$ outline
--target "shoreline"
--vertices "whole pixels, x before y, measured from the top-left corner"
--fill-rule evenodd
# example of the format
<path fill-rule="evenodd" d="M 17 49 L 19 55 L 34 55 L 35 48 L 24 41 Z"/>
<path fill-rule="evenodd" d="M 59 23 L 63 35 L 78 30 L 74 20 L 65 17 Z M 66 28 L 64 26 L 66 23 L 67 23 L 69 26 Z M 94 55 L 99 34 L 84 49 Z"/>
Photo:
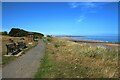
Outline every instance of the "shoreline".
<path fill-rule="evenodd" d="M 78 43 L 87 43 L 92 45 L 93 44 L 101 45 L 105 46 L 116 47 L 120 47 L 120 44 L 118 43 L 107 42 L 103 41 L 93 40 L 75 40 L 70 37 L 56 37 L 60 39 L 72 41 Z"/>

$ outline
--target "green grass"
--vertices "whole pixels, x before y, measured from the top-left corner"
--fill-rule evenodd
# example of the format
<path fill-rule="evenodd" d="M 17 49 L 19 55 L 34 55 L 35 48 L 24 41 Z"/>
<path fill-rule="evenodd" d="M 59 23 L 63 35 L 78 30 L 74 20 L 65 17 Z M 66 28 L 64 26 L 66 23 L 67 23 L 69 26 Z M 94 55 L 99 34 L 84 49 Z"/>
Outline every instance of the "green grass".
<path fill-rule="evenodd" d="M 14 56 L 9 57 L 3 56 L 2 57 L 2 65 L 4 65 L 13 60 L 17 58 Z"/>
<path fill-rule="evenodd" d="M 35 78 L 117 78 L 118 76 L 118 50 L 116 49 L 110 49 L 102 47 L 95 47 L 84 44 L 80 44 L 73 42 L 61 40 L 55 39 L 57 38 L 52 38 L 52 40 L 46 42 L 50 44 L 47 44 L 46 47 L 46 52 L 42 62 L 40 65 L 40 69 L 39 67 L 37 74 L 36 72 Z"/>
<path fill-rule="evenodd" d="M 45 55 L 43 60 L 41 64 L 42 65 L 38 70 L 37 74 L 34 76 L 37 78 L 41 78 L 47 74 L 48 72 L 49 74 L 50 68 L 54 67 L 52 65 L 54 64 L 50 63 L 49 59 L 48 61 L 48 57 L 49 56 Z"/>

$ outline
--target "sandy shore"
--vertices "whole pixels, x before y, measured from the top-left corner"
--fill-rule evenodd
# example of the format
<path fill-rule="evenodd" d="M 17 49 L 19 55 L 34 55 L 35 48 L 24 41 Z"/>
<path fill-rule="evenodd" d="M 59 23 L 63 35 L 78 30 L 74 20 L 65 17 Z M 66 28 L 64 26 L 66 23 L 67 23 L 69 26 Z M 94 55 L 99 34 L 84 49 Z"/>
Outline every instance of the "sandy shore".
<path fill-rule="evenodd" d="M 79 43 L 87 43 L 93 45 L 100 45 L 113 47 L 120 47 L 120 44 L 115 43 L 117 44 L 114 43 L 101 41 L 93 40 L 73 40 L 72 38 L 68 37 L 56 37 L 58 38 L 66 40 L 68 40 Z"/>
<path fill-rule="evenodd" d="M 64 37 L 58 36 L 60 37 L 55 37 L 58 38 L 66 40 L 72 40 L 72 38 L 68 37 Z"/>

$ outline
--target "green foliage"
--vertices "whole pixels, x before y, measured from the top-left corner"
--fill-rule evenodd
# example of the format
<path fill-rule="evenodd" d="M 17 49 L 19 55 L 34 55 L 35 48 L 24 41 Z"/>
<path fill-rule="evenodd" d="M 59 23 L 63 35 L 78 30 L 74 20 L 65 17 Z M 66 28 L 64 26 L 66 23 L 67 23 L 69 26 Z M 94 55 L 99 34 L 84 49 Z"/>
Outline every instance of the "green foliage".
<path fill-rule="evenodd" d="M 13 60 L 17 58 L 14 56 L 8 57 L 2 56 L 2 65 L 4 65 Z"/>
<path fill-rule="evenodd" d="M 52 38 L 48 37 L 47 40 L 49 42 L 53 41 L 52 40 Z"/>
<path fill-rule="evenodd" d="M 7 31 L 4 31 L 3 33 L 2 31 L 2 35 L 8 35 Z"/>
<path fill-rule="evenodd" d="M 44 35 L 41 33 L 33 32 L 29 32 L 22 29 L 16 28 L 12 28 L 10 32 L 9 33 L 10 36 L 17 37 L 25 37 L 29 34 L 27 33 L 33 33 L 34 34 L 34 38 L 42 38 Z"/>
<path fill-rule="evenodd" d="M 52 37 L 52 35 L 47 35 L 47 37 Z"/>
<path fill-rule="evenodd" d="M 61 45 L 58 44 L 53 45 L 57 48 Z"/>
<path fill-rule="evenodd" d="M 34 33 L 34 39 L 42 38 L 44 35 L 41 33 L 33 32 L 31 33 Z"/>
<path fill-rule="evenodd" d="M 12 28 L 10 32 L 9 33 L 10 36 L 17 37 L 22 37 L 27 36 L 28 32 L 24 30 L 16 28 Z"/>
<path fill-rule="evenodd" d="M 54 64 L 50 62 L 47 54 L 46 53 L 41 64 L 41 68 L 40 66 L 35 76 L 35 78 L 43 78 L 43 76 L 44 76 L 48 73 L 53 71 L 54 69 Z"/>

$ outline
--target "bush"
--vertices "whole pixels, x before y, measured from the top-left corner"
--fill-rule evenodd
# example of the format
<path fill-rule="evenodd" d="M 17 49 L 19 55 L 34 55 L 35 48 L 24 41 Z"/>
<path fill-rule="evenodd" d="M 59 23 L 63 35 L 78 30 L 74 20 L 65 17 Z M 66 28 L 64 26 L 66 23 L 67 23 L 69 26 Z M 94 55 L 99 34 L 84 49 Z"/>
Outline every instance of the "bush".
<path fill-rule="evenodd" d="M 3 33 L 2 31 L 2 35 L 8 35 L 7 31 L 4 31 Z"/>
<path fill-rule="evenodd" d="M 57 48 L 61 46 L 58 44 L 53 45 Z"/>
<path fill-rule="evenodd" d="M 52 41 L 52 38 L 48 37 L 50 38 L 47 38 L 47 41 L 50 42 Z"/>
<path fill-rule="evenodd" d="M 52 37 L 52 35 L 47 35 L 47 37 Z"/>

